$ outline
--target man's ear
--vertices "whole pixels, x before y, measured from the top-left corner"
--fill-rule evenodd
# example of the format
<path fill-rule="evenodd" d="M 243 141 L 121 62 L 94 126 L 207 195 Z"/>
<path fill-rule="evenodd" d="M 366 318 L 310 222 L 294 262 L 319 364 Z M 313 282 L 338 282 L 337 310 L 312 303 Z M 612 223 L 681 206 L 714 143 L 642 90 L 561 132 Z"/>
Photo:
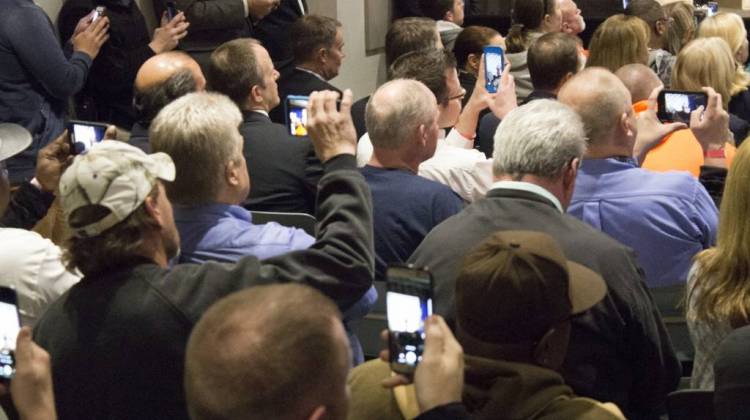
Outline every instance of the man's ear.
<path fill-rule="evenodd" d="M 320 64 L 326 64 L 328 60 L 329 56 L 328 58 L 329 53 L 328 49 L 324 47 L 320 47 L 322 48 L 319 48 L 316 54 L 317 60 Z"/>
<path fill-rule="evenodd" d="M 619 128 L 622 133 L 629 137 L 630 136 L 634 135 L 635 132 L 632 125 L 635 122 L 631 122 L 628 112 L 624 112 L 621 116 L 618 129 Z"/>
<path fill-rule="evenodd" d="M 251 103 L 251 105 L 262 103 L 263 103 L 263 96 L 261 90 L 263 88 L 258 85 L 253 85 L 250 90 L 248 97 L 248 99 Z"/>
<path fill-rule="evenodd" d="M 153 221 L 155 225 L 160 228 L 164 226 L 164 222 L 163 220 L 164 216 L 159 208 L 157 200 L 162 194 L 159 194 L 155 196 L 150 195 L 145 198 L 144 203 L 144 207 L 146 212 Z"/>
<path fill-rule="evenodd" d="M 443 20 L 450 22 L 453 22 L 454 18 L 454 14 L 453 14 L 452 10 L 450 10 L 446 12 L 443 18 Z"/>
<path fill-rule="evenodd" d="M 467 62 L 470 68 L 474 71 L 478 71 L 480 64 L 481 54 L 475 54 L 471 53 L 473 54 L 469 54 L 467 58 Z"/>
<path fill-rule="evenodd" d="M 327 411 L 325 406 L 318 406 L 308 418 L 308 420 L 320 420 L 324 418 L 327 413 L 325 412 Z"/>
<path fill-rule="evenodd" d="M 563 184 L 566 190 L 566 191 L 570 189 L 571 193 L 574 188 L 578 170 L 581 162 L 579 158 L 574 158 L 570 163 L 569 167 L 565 168 L 563 179 Z"/>
<path fill-rule="evenodd" d="M 240 176 L 239 171 L 240 169 L 238 163 L 233 159 L 228 162 L 225 166 L 225 179 L 228 185 L 235 187 L 240 184 Z"/>

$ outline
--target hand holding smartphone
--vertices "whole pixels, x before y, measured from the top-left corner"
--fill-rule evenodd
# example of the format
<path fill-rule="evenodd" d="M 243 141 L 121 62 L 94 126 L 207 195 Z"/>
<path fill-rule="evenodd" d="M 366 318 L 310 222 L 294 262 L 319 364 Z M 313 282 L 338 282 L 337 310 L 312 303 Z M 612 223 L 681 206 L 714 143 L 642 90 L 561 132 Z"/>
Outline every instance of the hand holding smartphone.
<path fill-rule="evenodd" d="M 15 372 L 15 359 L 16 341 L 20 328 L 20 318 L 18 310 L 17 295 L 15 289 L 8 287 L 0 286 L 0 380 L 5 381 L 9 381 L 13 376 Z"/>
<path fill-rule="evenodd" d="M 102 141 L 108 126 L 102 123 L 72 120 L 68 122 L 68 130 L 70 137 L 71 154 L 76 155 L 86 152 L 89 149 L 95 144 Z"/>
<path fill-rule="evenodd" d="M 413 375 L 417 365 L 421 360 L 424 349 L 425 329 L 425 321 L 432 313 L 432 277 L 428 271 L 408 266 L 390 266 L 387 271 L 387 288 L 386 299 L 389 339 L 390 366 L 393 371 L 409 376 Z"/>
<path fill-rule="evenodd" d="M 499 88 L 501 79 L 505 65 L 504 50 L 499 46 L 485 46 L 483 50 L 486 88 L 487 92 L 492 93 L 496 93 Z"/>
<path fill-rule="evenodd" d="M 309 96 L 302 96 L 290 95 L 286 97 L 284 105 L 287 126 L 290 134 L 297 137 L 302 137 L 307 136 L 307 108 L 309 100 Z"/>
<path fill-rule="evenodd" d="M 178 11 L 174 1 L 166 1 L 166 9 L 168 21 L 172 21 L 174 18 L 178 13 Z"/>
<path fill-rule="evenodd" d="M 703 105 L 704 109 L 707 104 L 708 100 L 706 93 L 702 92 L 696 92 L 669 90 L 662 90 L 657 98 L 658 106 L 657 116 L 660 121 L 665 123 L 680 122 L 690 125 L 690 121 L 691 113 Z"/>

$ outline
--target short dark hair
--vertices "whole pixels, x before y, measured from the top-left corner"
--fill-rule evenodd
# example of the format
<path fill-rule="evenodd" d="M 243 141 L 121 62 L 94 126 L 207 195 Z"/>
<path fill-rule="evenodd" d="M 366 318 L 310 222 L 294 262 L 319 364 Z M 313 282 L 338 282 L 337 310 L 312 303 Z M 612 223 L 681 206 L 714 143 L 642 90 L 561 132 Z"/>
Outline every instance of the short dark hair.
<path fill-rule="evenodd" d="M 528 67 L 532 83 L 535 90 L 554 91 L 558 88 L 567 74 L 576 74 L 579 68 L 578 44 L 575 38 L 569 34 L 558 32 L 543 34 L 528 50 Z"/>
<path fill-rule="evenodd" d="M 435 48 L 436 40 L 439 36 L 437 32 L 436 23 L 434 20 L 422 17 L 408 17 L 395 20 L 390 26 L 385 39 L 385 55 L 386 67 L 389 67 L 397 58 L 406 53 L 423 49 L 431 48 Z"/>
<path fill-rule="evenodd" d="M 660 3 L 655 0 L 631 0 L 624 13 L 627 16 L 634 16 L 643 19 L 649 26 L 653 31 L 657 22 L 665 17 L 665 12 Z"/>
<path fill-rule="evenodd" d="M 452 10 L 455 0 L 420 0 L 419 3 L 422 11 L 424 15 L 435 20 L 443 20 L 446 13 Z"/>
<path fill-rule="evenodd" d="M 240 38 L 225 43 L 218 47 L 211 55 L 206 75 L 210 89 L 229 96 L 239 107 L 243 108 L 252 87 L 257 85 L 263 87 L 263 77 L 253 46 L 261 46 L 257 40 L 249 38 Z"/>
<path fill-rule="evenodd" d="M 143 126 L 148 126 L 161 109 L 176 99 L 189 93 L 197 91 L 198 87 L 191 70 L 186 68 L 177 71 L 172 75 L 161 83 L 147 88 L 142 91 L 134 88 L 134 97 L 133 102 L 137 115 L 138 120 Z"/>
<path fill-rule="evenodd" d="M 334 336 L 335 324 L 341 316 L 333 302 L 311 287 L 298 284 L 285 284 L 252 287 L 229 295 L 210 307 L 194 327 L 187 344 L 184 383 L 190 418 L 196 420 L 266 418 L 282 419 L 301 418 L 318 405 L 334 396 L 331 390 L 335 382 L 333 378 L 348 369 L 348 362 L 344 365 L 336 358 L 342 351 Z"/>
<path fill-rule="evenodd" d="M 507 53 L 515 53 L 527 50 L 529 46 L 529 32 L 537 29 L 542 25 L 545 14 L 554 14 L 556 6 L 556 0 L 513 0 L 511 11 L 511 27 L 506 38 Z"/>
<path fill-rule="evenodd" d="M 468 60 L 468 56 L 471 54 L 481 55 L 485 46 L 489 44 L 493 37 L 499 36 L 499 32 L 492 28 L 481 26 L 469 26 L 464 29 L 457 37 L 454 44 L 453 52 L 456 58 L 458 67 L 462 69 L 465 67 Z"/>
<path fill-rule="evenodd" d="M 340 22 L 335 19 L 325 16 L 309 14 L 300 18 L 291 25 L 290 32 L 290 38 L 292 41 L 292 49 L 296 64 L 300 64 L 312 59 L 315 55 L 317 50 L 321 48 L 332 48 L 335 44 L 336 34 L 338 29 L 342 26 Z"/>
<path fill-rule="evenodd" d="M 436 97 L 438 104 L 445 104 L 450 94 L 447 84 L 446 73 L 449 69 L 455 69 L 456 64 L 456 60 L 452 52 L 435 48 L 418 51 L 414 51 L 403 55 L 396 60 L 391 66 L 389 70 L 389 80 L 400 79 L 413 79 L 422 82 Z"/>

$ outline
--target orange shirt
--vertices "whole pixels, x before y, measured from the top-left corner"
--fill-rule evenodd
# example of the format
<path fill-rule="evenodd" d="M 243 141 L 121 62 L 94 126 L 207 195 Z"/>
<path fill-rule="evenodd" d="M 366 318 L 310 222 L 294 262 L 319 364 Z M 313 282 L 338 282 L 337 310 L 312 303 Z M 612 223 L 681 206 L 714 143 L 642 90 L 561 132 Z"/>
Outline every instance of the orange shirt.
<path fill-rule="evenodd" d="M 690 172 L 696 179 L 700 174 L 700 168 L 704 163 L 703 151 L 697 139 L 690 129 L 684 129 L 675 132 L 662 139 L 661 143 L 650 150 L 647 154 L 645 160 L 641 163 L 641 167 L 649 170 L 662 172 L 671 170 L 686 171 Z M 737 148 L 727 143 L 725 146 L 727 162 L 727 166 L 731 166 L 731 161 Z M 638 114 L 646 110 L 648 101 L 644 100 L 633 104 L 634 111 Z"/>

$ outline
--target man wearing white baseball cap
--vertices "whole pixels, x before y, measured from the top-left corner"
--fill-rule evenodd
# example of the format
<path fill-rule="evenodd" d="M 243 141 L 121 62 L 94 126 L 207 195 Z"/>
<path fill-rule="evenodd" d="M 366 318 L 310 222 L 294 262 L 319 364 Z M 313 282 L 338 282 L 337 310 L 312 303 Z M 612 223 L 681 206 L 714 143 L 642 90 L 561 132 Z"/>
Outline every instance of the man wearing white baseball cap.
<path fill-rule="evenodd" d="M 51 302 L 57 298 L 78 281 L 79 276 L 67 271 L 61 262 L 61 250 L 49 240 L 34 232 L 2 224 L 0 228 L 0 285 L 15 288 L 17 295 L 22 324 L 31 326 Z M 46 193 L 31 184 L 22 187 L 13 195 L 11 211 L 5 212 L 11 199 L 9 182 L 4 165 L 5 160 L 26 149 L 31 142 L 32 137 L 28 131 L 19 125 L 5 123 L 0 125 L 0 214 L 7 214 L 1 221 L 33 218 L 35 213 L 39 213 L 41 218 L 49 205 L 46 201 L 47 195 L 54 198 L 50 192 Z M 46 153 L 52 146 L 47 146 L 39 155 Z M 43 169 L 43 165 L 38 165 L 37 170 Z M 42 176 L 47 185 L 49 180 Z M 49 145 L 55 145 L 56 141 Z"/>
<path fill-rule="evenodd" d="M 259 261 L 254 255 L 242 258 L 236 264 L 206 263 L 202 265 L 185 264 L 168 267 L 179 248 L 179 238 L 163 184 L 174 179 L 176 171 L 170 157 L 164 153 L 147 154 L 128 144 L 104 141 L 76 158 L 60 180 L 60 195 L 63 209 L 74 236 L 64 249 L 67 266 L 82 271 L 84 279 L 50 307 L 34 329 L 35 340 L 50 353 L 59 418 L 187 418 L 182 381 L 186 342 L 193 326 L 210 305 L 233 291 L 261 284 L 295 282 L 311 285 L 333 300 L 342 311 L 348 309 L 371 287 L 373 272 L 371 195 L 355 164 L 356 137 L 350 115 L 351 91 L 344 94 L 340 112 L 336 110 L 337 93 L 321 91 L 310 96 L 308 131 L 325 172 L 319 183 L 317 202 L 318 236 L 311 248 Z"/>

